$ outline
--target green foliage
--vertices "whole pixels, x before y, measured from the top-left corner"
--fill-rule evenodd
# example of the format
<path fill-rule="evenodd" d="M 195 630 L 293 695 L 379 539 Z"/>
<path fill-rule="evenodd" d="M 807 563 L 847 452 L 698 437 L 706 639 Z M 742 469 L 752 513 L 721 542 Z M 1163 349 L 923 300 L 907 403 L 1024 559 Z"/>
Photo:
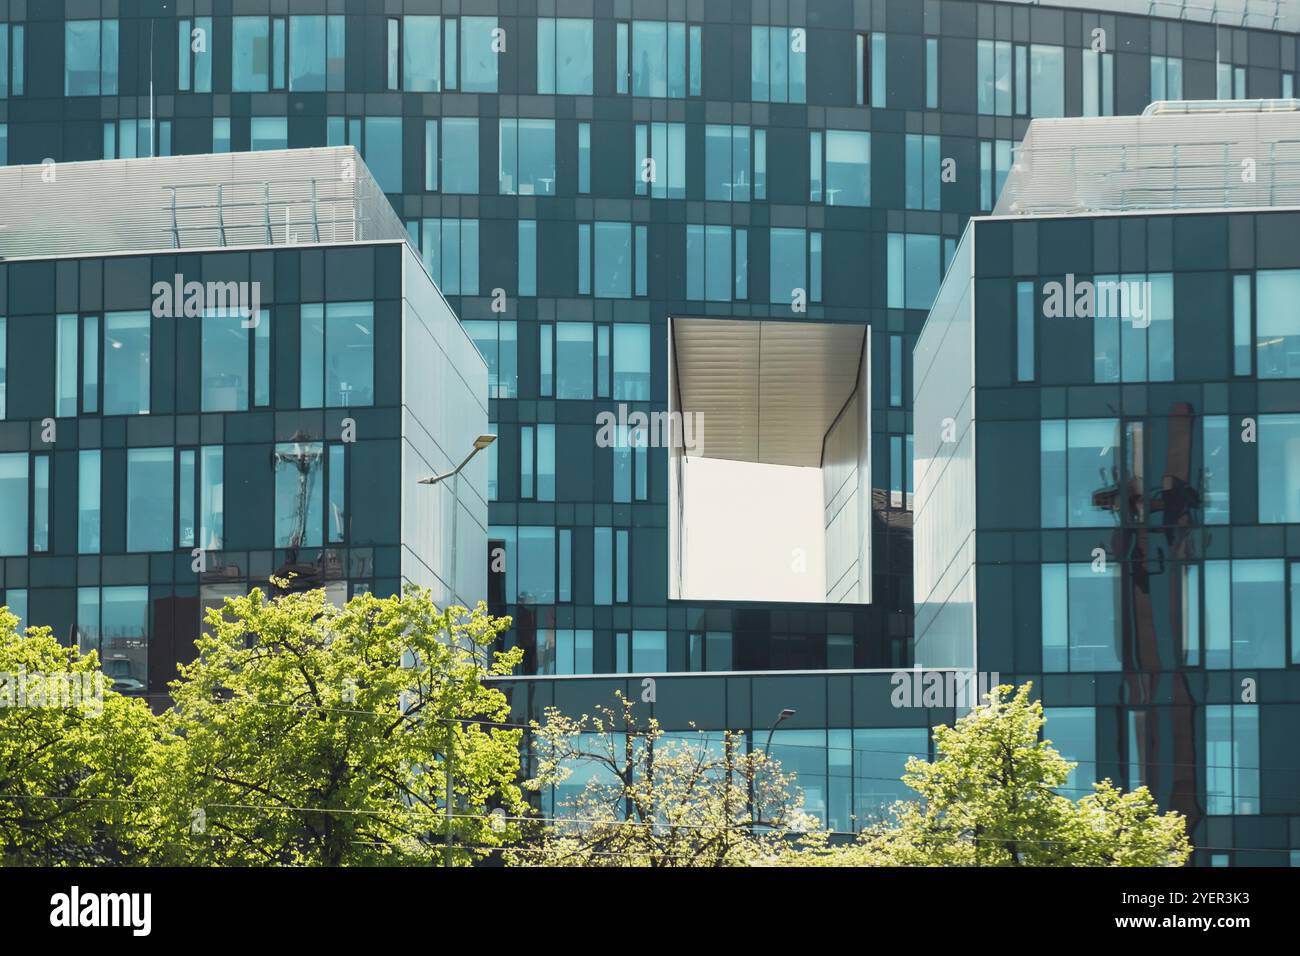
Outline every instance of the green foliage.
<path fill-rule="evenodd" d="M 534 792 L 546 792 L 578 775 L 586 781 L 572 798 L 560 800 L 554 817 L 528 827 L 524 840 L 505 854 L 510 865 L 683 867 L 750 865 L 779 859 L 791 838 L 817 827 L 817 822 L 798 810 L 802 798 L 792 774 L 786 774 L 761 750 L 745 751 L 743 735 L 726 731 L 719 740 L 694 731 L 686 735 L 667 736 L 654 718 L 639 723 L 632 703 L 619 692 L 617 708 L 599 707 L 595 715 L 570 718 L 549 707 L 544 724 L 532 723 L 535 773 L 524 785 Z"/>
<path fill-rule="evenodd" d="M 1106 780 L 1096 784 L 1093 793 L 1075 802 L 1058 793 L 1075 764 L 1065 760 L 1047 739 L 1038 738 L 1045 721 L 1040 701 L 1030 699 L 1030 683 L 1016 690 L 1004 684 L 987 695 L 988 701 L 950 726 L 935 729 L 936 761 L 909 759 L 904 780 L 921 799 L 896 803 L 887 822 L 867 830 L 850 847 L 820 848 L 790 862 L 814 865 L 996 866 L 1179 866 L 1191 853 L 1183 816 L 1173 812 L 1161 814 L 1146 787 L 1124 794 Z"/>
<path fill-rule="evenodd" d="M 503 694 L 482 684 L 484 675 L 510 672 L 521 652 L 482 659 L 509 619 L 491 619 L 482 604 L 472 614 L 462 607 L 436 608 L 425 590 L 411 589 L 398 598 L 360 594 L 340 609 L 327 604 L 322 590 L 269 599 L 258 589 L 208 612 L 208 632 L 197 642 L 198 657 L 171 687 L 175 707 L 165 715 L 167 776 L 159 798 L 167 830 L 164 841 L 186 862 L 223 865 L 410 865 L 442 860 L 449 827 L 445 809 L 446 758 L 450 752 L 455 801 L 450 828 L 456 864 L 464 864 L 512 835 L 511 828 L 493 829 L 488 812 L 499 805 L 513 818 L 525 808 L 517 782 L 519 731 L 492 724 L 506 720 L 510 709 Z"/>
<path fill-rule="evenodd" d="M 25 637 L 17 631 L 18 619 L 0 606 L 0 865 L 85 865 L 130 863 L 146 851 L 151 816 L 147 805 L 137 799 L 136 782 L 151 780 L 155 765 L 155 720 L 146 703 L 111 692 L 111 681 L 100 672 L 96 653 L 82 656 L 76 648 L 61 647 L 48 628 L 29 628 Z"/>

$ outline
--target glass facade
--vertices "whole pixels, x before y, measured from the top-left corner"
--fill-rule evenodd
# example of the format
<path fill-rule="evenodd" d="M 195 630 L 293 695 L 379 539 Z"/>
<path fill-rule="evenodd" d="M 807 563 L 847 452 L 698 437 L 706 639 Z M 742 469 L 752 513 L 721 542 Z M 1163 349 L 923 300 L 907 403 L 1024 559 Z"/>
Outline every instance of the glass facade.
<path fill-rule="evenodd" d="M 148 16 L 127 5 L 100 19 L 39 3 L 12 10 L 0 43 L 0 163 L 352 144 L 360 150 L 403 219 L 424 265 L 490 365 L 489 535 L 509 556 L 488 586 L 494 609 L 516 619 L 507 640 L 532 648 L 525 671 L 582 675 L 650 665 L 680 672 L 910 666 L 914 658 L 910 353 L 968 216 L 991 209 L 1031 117 L 1138 114 L 1154 98 L 1288 95 L 1297 64 L 1296 36 L 1206 23 L 1014 3 L 809 0 L 807 5 L 561 5 L 536 14 L 492 3 L 421 3 L 362 13 L 322 0 L 297 0 L 283 10 L 194 6 Z M 313 428 L 306 442 L 284 423 L 348 410 L 363 422 L 393 407 L 394 356 L 383 351 L 386 294 L 372 268 L 352 288 L 277 297 L 257 330 L 163 323 L 115 292 L 127 266 L 107 263 L 77 301 L 44 293 L 53 278 L 9 278 L 0 312 L 0 424 L 24 435 L 0 446 L 2 597 L 31 616 L 66 624 L 76 603 L 27 568 L 28 554 L 134 562 L 131 581 L 84 581 L 84 588 L 148 585 L 189 568 L 187 541 L 219 540 L 259 575 L 281 565 L 275 548 L 345 546 L 349 579 L 391 588 L 397 531 L 356 539 L 369 513 L 335 514 L 338 464 L 358 452 Z M 1181 310 L 1165 311 L 1145 330 L 1080 325 L 1067 351 L 1018 313 L 1015 282 L 1040 282 L 1047 270 L 1005 276 L 1007 382 L 1046 395 L 1034 413 L 1001 424 L 1021 466 L 1009 479 L 1033 513 L 1001 546 L 1018 556 L 1030 533 L 1053 535 L 1014 582 L 1026 602 L 1004 637 L 1034 661 L 1003 673 L 1041 674 L 1054 654 L 1053 680 L 1071 681 L 1081 667 L 1118 679 L 1131 651 L 1087 632 L 1094 617 L 1123 631 L 1134 614 L 1120 570 L 1117 599 L 1097 606 L 1072 574 L 1109 535 L 1142 528 L 1157 538 L 1189 511 L 1218 531 L 1211 560 L 1276 559 L 1300 505 L 1233 441 L 1243 414 L 1258 413 L 1258 454 L 1288 475 L 1296 408 L 1211 394 L 1215 376 Z M 667 318 L 677 314 L 871 324 L 873 604 L 854 607 L 668 602 L 668 449 L 593 442 L 598 412 L 667 408 Z M 1295 383 L 1294 262 L 1234 260 L 1242 319 L 1224 347 L 1244 388 Z M 1149 279 L 1176 305 L 1198 281 L 1172 260 L 1095 256 L 1077 273 Z M 166 467 L 127 450 L 172 449 L 172 520 L 128 499 L 128 475 Z M 1203 597 L 1216 579 L 1196 561 L 1184 568 L 1167 545 L 1151 619 L 1164 622 L 1192 579 Z M 105 422 L 85 429 L 40 466 L 26 430 L 46 414 Z M 828 757 L 818 798 L 827 815 L 857 814 L 872 801 L 835 789 L 860 771 Z M 259 510 L 203 525 L 212 500 L 240 501 L 246 473 L 259 474 Z M 1096 494 L 1141 462 L 1148 496 L 1120 510 Z M 1188 475 L 1166 483 L 1153 458 L 1190 440 Z M 35 550 L 47 527 L 30 516 L 34 489 L 49 467 L 49 554 Z M 875 729 L 858 718 L 809 724 L 833 755 L 836 733 Z M 1067 609 L 1049 646 L 1038 632 L 1046 593 Z M 1160 658 L 1206 659 L 1212 647 L 1198 630 Z M 1252 530 L 1263 553 L 1236 550 L 1240 523 Z M 1175 415 L 1187 380 L 1208 391 Z M 1107 51 L 1094 55 L 1086 40 L 1104 29 Z M 1274 588 L 1245 574 L 1227 587 Z M 229 481 L 213 480 L 215 446 Z M 153 85 L 156 118 L 140 115 Z M 765 725 L 758 708 L 736 727 Z"/>

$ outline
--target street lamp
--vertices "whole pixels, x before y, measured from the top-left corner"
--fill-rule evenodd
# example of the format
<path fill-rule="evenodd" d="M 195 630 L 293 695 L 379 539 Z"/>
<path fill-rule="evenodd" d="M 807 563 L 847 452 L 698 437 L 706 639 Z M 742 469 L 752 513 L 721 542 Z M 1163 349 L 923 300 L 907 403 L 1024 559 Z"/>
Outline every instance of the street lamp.
<path fill-rule="evenodd" d="M 477 453 L 490 445 L 495 441 L 497 436 L 492 434 L 482 434 L 475 439 L 472 450 L 466 457 L 454 470 L 438 475 L 430 476 L 419 480 L 418 484 L 434 485 L 444 480 L 458 475 L 468 463 Z"/>
<path fill-rule="evenodd" d="M 791 708 L 783 708 L 780 712 L 770 728 L 765 747 L 765 756 L 770 757 L 770 746 L 774 732 L 778 725 L 796 714 L 796 710 Z"/>
<path fill-rule="evenodd" d="M 457 520 L 458 514 L 458 477 L 460 473 L 477 453 L 492 444 L 497 437 L 492 434 L 481 434 L 474 441 L 472 450 L 452 471 L 420 479 L 418 483 L 424 485 L 435 485 L 449 478 L 453 478 L 453 517 L 451 533 L 452 548 L 449 592 L 454 602 L 456 593 Z M 451 867 L 453 858 L 452 841 L 452 817 L 454 798 L 452 765 L 454 734 L 454 725 L 449 720 L 448 731 L 448 748 L 444 758 L 445 772 L 445 827 L 444 866 Z"/>

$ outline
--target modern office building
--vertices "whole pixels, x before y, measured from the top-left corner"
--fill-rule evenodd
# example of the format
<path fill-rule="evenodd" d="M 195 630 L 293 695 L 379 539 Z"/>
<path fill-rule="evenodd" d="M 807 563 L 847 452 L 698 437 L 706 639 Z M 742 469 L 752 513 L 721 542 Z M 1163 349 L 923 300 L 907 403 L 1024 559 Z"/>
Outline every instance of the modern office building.
<path fill-rule="evenodd" d="M 418 479 L 455 468 L 487 428 L 487 367 L 425 271 L 388 202 L 350 146 L 326 149 L 90 162 L 0 169 L 5 225 L 0 237 L 0 498 L 0 597 L 25 623 L 48 625 L 66 642 L 97 650 L 117 688 L 163 701 L 179 661 L 191 660 L 203 610 L 276 574 L 297 588 L 323 587 L 336 603 L 363 589 L 392 594 L 406 581 L 430 587 L 439 601 L 486 596 L 486 465 L 472 461 L 461 478 L 428 488 Z"/>
<path fill-rule="evenodd" d="M 1071 4 L 953 0 L 398 0 L 119 0 L 0 3 L 0 158 L 12 164 L 351 145 L 362 153 L 431 275 L 488 362 L 490 427 L 501 436 L 489 451 L 489 591 L 496 609 L 516 619 L 508 640 L 526 646 L 525 671 L 506 684 L 522 717 L 549 703 L 586 707 L 622 686 L 640 700 L 642 675 L 658 676 L 653 711 L 671 726 L 725 724 L 764 734 L 783 707 L 797 710 L 774 733 L 772 751 L 800 771 L 810 807 L 846 831 L 868 816 L 906 753 L 926 750 L 925 728 L 952 710 L 891 707 L 889 671 L 913 665 L 912 349 L 969 217 L 992 211 L 1031 117 L 1137 115 L 1153 100 L 1291 96 L 1300 19 L 1293 4 L 1237 0 L 1209 4 L 1108 0 Z M 761 397 L 757 415 L 716 423 L 708 389 L 678 393 L 676 373 L 708 357 L 704 321 L 742 322 L 759 336 L 807 325 L 806 378 L 814 338 L 837 389 L 804 396 L 799 423 L 772 421 L 788 447 L 771 456 Z M 766 487 L 749 526 L 715 523 L 738 534 L 730 550 L 704 535 L 705 553 L 689 551 L 679 515 L 726 516 L 727 469 L 783 468 L 790 484 Z M 799 511 L 799 528 L 784 540 L 781 588 L 722 573 L 763 553 L 762 525 Z M 704 454 L 640 438 L 631 415 L 703 411 Z M 726 369 L 746 368 L 763 395 L 794 393 L 789 383 L 768 389 L 761 342 Z M 708 488 L 723 507 L 690 508 Z M 602 414 L 614 416 L 613 440 L 602 439 Z M 747 421 L 751 436 L 727 434 Z"/>
<path fill-rule="evenodd" d="M 1147 785 L 1163 805 L 1184 812 L 1202 863 L 1285 865 L 1300 842 L 1300 746 L 1294 732 L 1300 686 L 1300 408 L 1300 100 L 1158 104 L 1142 117 L 1034 120 L 994 214 L 970 221 L 915 351 L 917 660 L 920 667 L 965 666 L 1035 683 L 1042 693 L 1050 736 L 1080 764 L 1073 787 L 1107 776 L 1131 789 Z"/>

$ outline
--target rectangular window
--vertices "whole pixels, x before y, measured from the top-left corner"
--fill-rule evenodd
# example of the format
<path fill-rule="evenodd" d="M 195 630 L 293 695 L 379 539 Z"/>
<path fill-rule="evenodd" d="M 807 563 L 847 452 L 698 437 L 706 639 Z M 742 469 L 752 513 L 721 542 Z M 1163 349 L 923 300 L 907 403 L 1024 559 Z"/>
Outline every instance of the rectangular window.
<path fill-rule="evenodd" d="M 751 26 L 751 99 L 756 102 L 793 103 L 806 103 L 807 39 L 806 29 L 802 27 L 762 26 Z"/>
<path fill-rule="evenodd" d="M 588 295 L 591 291 L 591 225 L 586 223 L 578 223 L 578 273 L 577 290 L 580 295 Z"/>
<path fill-rule="evenodd" d="M 1097 778 L 1096 713 L 1094 707 L 1044 707 L 1043 711 L 1045 722 L 1042 733 L 1045 739 L 1050 739 L 1056 750 L 1068 761 L 1077 764 L 1070 772 L 1065 783 L 1057 792 L 1075 802 L 1093 792 L 1093 785 Z"/>
<path fill-rule="evenodd" d="M 444 117 L 442 124 L 441 178 L 444 192 L 473 194 L 479 192 L 479 123 L 478 118 Z"/>
<path fill-rule="evenodd" d="M 1043 564 L 1041 572 L 1042 589 L 1041 614 L 1043 669 L 1049 672 L 1080 671 L 1117 671 L 1121 669 L 1118 649 L 1120 638 L 1120 584 L 1117 564 L 1107 563 L 1104 570 L 1096 570 L 1093 562 L 1074 564 Z"/>
<path fill-rule="evenodd" d="M 80 324 L 78 316 L 74 314 L 61 314 L 56 319 L 55 407 L 56 417 L 75 417 L 78 409 L 78 395 Z"/>
<path fill-rule="evenodd" d="M 517 398 L 517 327 L 514 321 L 463 320 L 463 327 L 487 362 L 489 378 L 488 398 Z"/>
<path fill-rule="evenodd" d="M 1228 524 L 1230 517 L 1230 432 L 1228 415 L 1203 417 L 1202 464 L 1201 490 L 1202 494 L 1203 520 L 1206 525 Z"/>
<path fill-rule="evenodd" d="M 1174 304 L 1172 274 L 1149 274 L 1099 275 L 1094 278 L 1094 380 L 1098 382 L 1172 381 L 1173 377 Z"/>
<path fill-rule="evenodd" d="M 621 323 L 613 325 L 613 398 L 628 401 L 650 401 L 650 325 L 634 323 Z"/>
<path fill-rule="evenodd" d="M 1016 307 L 1017 341 L 1016 351 L 1017 381 L 1022 382 L 1034 381 L 1036 352 L 1035 343 L 1036 306 L 1033 282 L 1017 282 L 1016 287 Z"/>
<path fill-rule="evenodd" d="M 877 32 L 870 35 L 870 80 L 871 84 L 870 97 L 870 105 L 874 108 L 885 108 L 887 104 L 887 42 L 885 34 Z"/>
<path fill-rule="evenodd" d="M 149 312 L 115 312 L 104 315 L 103 386 L 103 415 L 124 415 L 147 414 L 150 409 L 150 355 L 151 321 Z"/>
<path fill-rule="evenodd" d="M 535 220 L 518 220 L 518 294 L 522 296 L 535 296 L 537 292 L 537 224 Z"/>
<path fill-rule="evenodd" d="M 1206 588 L 1205 667 L 1216 669 L 1245 669 L 1283 667 L 1286 662 L 1285 636 L 1286 632 L 1284 562 L 1280 559 L 1264 560 L 1209 560 L 1204 565 Z"/>
<path fill-rule="evenodd" d="M 926 38 L 926 109 L 938 109 L 939 87 L 938 44 L 937 38 Z"/>
<path fill-rule="evenodd" d="M 118 93 L 119 24 L 116 19 L 99 20 L 69 20 L 65 22 L 65 96 L 110 96 Z"/>
<path fill-rule="evenodd" d="M 572 18 L 539 18 L 537 30 L 537 92 L 543 94 L 565 94 L 590 95 L 593 91 L 593 20 Z"/>
<path fill-rule="evenodd" d="M 249 405 L 250 330 L 244 327 L 245 319 L 233 310 L 206 312 L 201 319 L 201 410 L 207 412 L 248 410 Z"/>
<path fill-rule="evenodd" d="M 615 602 L 620 603 L 626 603 L 630 600 L 629 593 L 630 551 L 630 532 L 626 529 L 615 529 L 615 552 L 613 565 L 615 574 Z"/>
<path fill-rule="evenodd" d="M 1040 487 L 1041 521 L 1043 527 L 1110 527 L 1116 522 L 1116 514 L 1108 504 L 1111 498 L 1101 493 L 1109 489 L 1118 468 L 1119 424 L 1117 419 L 1073 419 L 1066 421 L 1045 419 L 1040 426 Z"/>
<path fill-rule="evenodd" d="M 421 238 L 422 258 L 426 269 L 444 295 L 477 295 L 479 288 L 479 221 L 470 219 L 426 219 L 422 221 Z"/>
<path fill-rule="evenodd" d="M 579 251 L 579 293 L 586 294 L 593 292 L 597 298 L 627 298 L 644 295 L 646 291 L 647 247 L 648 235 L 646 227 L 624 222 L 597 222 L 593 224 L 578 223 Z M 594 266 L 594 278 L 590 272 Z"/>
<path fill-rule="evenodd" d="M 613 529 L 608 527 L 593 527 L 594 604 L 598 606 L 613 604 Z M 0 462 L 4 459 L 0 454 Z M 0 498 L 1 505 L 4 498 Z"/>
<path fill-rule="evenodd" d="M 105 674 L 112 679 L 114 688 L 125 693 L 142 692 L 146 689 L 148 650 L 149 605 L 148 588 L 143 586 L 128 587 L 121 586 L 100 588 L 101 599 L 98 616 L 99 630 L 97 645 Z"/>
<path fill-rule="evenodd" d="M 733 298 L 744 299 L 747 295 L 747 231 L 725 226 L 686 225 L 687 298 L 691 300 L 729 301 Z M 733 271 L 733 247 L 735 267 Z"/>
<path fill-rule="evenodd" d="M 701 57 L 700 27 L 677 21 L 655 21 L 635 20 L 630 24 L 618 22 L 616 30 L 617 93 L 624 94 L 630 92 L 637 96 L 681 98 L 700 95 Z"/>
<path fill-rule="evenodd" d="M 19 556 L 28 554 L 29 472 L 29 457 L 26 452 L 14 453 L 0 453 L 0 556 Z"/>
<path fill-rule="evenodd" d="M 503 195 L 554 195 L 556 180 L 555 141 L 555 120 L 501 118 L 499 122 L 499 192 Z"/>
<path fill-rule="evenodd" d="M 373 302 L 351 302 L 350 303 L 304 304 L 301 309 L 300 402 L 302 408 L 370 406 L 374 404 L 374 325 Z"/>
<path fill-rule="evenodd" d="M 1239 376 L 1250 376 L 1253 370 L 1252 355 L 1253 351 L 1251 335 L 1252 323 L 1252 298 L 1251 277 L 1247 274 L 1233 275 L 1233 374 Z"/>
<path fill-rule="evenodd" d="M 1258 416 L 1258 517 L 1261 524 L 1284 523 L 1300 523 L 1300 414 L 1269 414 Z"/>
<path fill-rule="evenodd" d="M 941 276 L 940 237 L 931 235 L 889 233 L 887 239 L 887 304 L 889 308 L 929 309 L 938 288 Z"/>
<path fill-rule="evenodd" d="M 33 454 L 32 462 L 32 553 L 48 552 L 50 547 L 50 456 L 46 454 Z"/>
<path fill-rule="evenodd" d="M 555 325 L 556 342 L 555 347 L 556 381 L 555 398 L 560 399 L 576 399 L 589 400 L 594 397 L 594 349 L 593 326 L 586 322 L 560 322 Z"/>
<path fill-rule="evenodd" d="M 1172 100 L 1181 100 L 1183 96 L 1183 63 L 1182 58 L 1152 55 L 1150 62 L 1151 94 L 1151 101 Z"/>
<path fill-rule="evenodd" d="M 1031 115 L 1035 117 L 1064 117 L 1064 51 L 1062 47 L 1034 43 L 1030 48 L 1030 97 Z"/>
<path fill-rule="evenodd" d="M 237 92 L 266 92 L 272 88 L 272 76 L 274 68 L 282 61 L 283 53 L 278 51 L 273 57 L 272 42 L 283 42 L 283 34 L 273 37 L 270 18 L 263 16 L 237 16 L 232 18 L 232 91 Z M 277 28 L 283 30 L 283 18 L 275 18 Z"/>
<path fill-rule="evenodd" d="M 904 373 L 903 362 L 903 343 L 901 335 L 889 335 L 889 360 L 890 364 L 889 387 L 889 402 L 891 406 L 901 406 L 903 398 Z"/>
<path fill-rule="evenodd" d="M 1083 116 L 1114 116 L 1114 54 L 1095 51 L 1090 49 L 1082 49 Z"/>
<path fill-rule="evenodd" d="M 578 183 L 577 188 L 579 194 L 589 194 L 591 189 L 591 123 L 581 121 L 578 125 Z"/>
<path fill-rule="evenodd" d="M 251 151 L 286 149 L 288 144 L 288 132 L 287 117 L 252 117 L 250 123 L 250 147 Z"/>
<path fill-rule="evenodd" d="M 912 209 L 938 210 L 940 206 L 940 187 L 941 165 L 939 136 L 933 135 L 907 134 L 905 138 L 906 178 L 906 207 Z"/>
<path fill-rule="evenodd" d="M 977 40 L 977 110 L 979 114 L 1008 116 L 1012 115 L 1013 99 L 1015 84 L 1013 80 L 1013 56 L 1012 45 L 1009 41 Z"/>
<path fill-rule="evenodd" d="M 342 91 L 344 75 L 344 18 L 340 16 L 295 16 L 289 17 L 289 39 L 288 84 L 291 91 L 317 92 L 322 91 Z"/>
<path fill-rule="evenodd" d="M 706 177 L 705 198 L 709 200 L 746 202 L 752 198 L 765 199 L 766 171 L 766 136 L 764 130 L 751 130 L 750 126 L 705 125 L 705 173 Z M 762 174 L 761 189 L 757 174 L 761 170 Z"/>
<path fill-rule="evenodd" d="M 275 546 L 294 550 L 305 547 L 320 547 L 323 542 L 324 516 L 324 445 L 319 442 L 276 443 L 273 454 L 275 497 Z"/>
<path fill-rule="evenodd" d="M 1252 815 L 1260 813 L 1260 744 L 1259 707 L 1252 704 L 1208 705 L 1205 712 L 1206 744 L 1206 812 L 1211 815 Z"/>
<path fill-rule="evenodd" d="M 465 16 L 459 19 L 460 31 L 459 55 L 460 65 L 460 89 L 465 92 L 495 93 L 498 89 L 498 57 L 506 49 L 504 35 L 498 28 L 497 18 Z M 454 71 L 454 64 L 449 55 L 447 67 Z M 455 19 L 448 19 L 449 24 L 455 24 Z"/>
<path fill-rule="evenodd" d="M 439 92 L 441 88 L 441 20 L 440 16 L 406 15 L 400 21 L 389 19 L 389 89 L 396 89 L 397 48 L 400 44 L 402 71 L 402 89 L 413 92 Z"/>
<path fill-rule="evenodd" d="M 1300 378 L 1300 317 L 1294 305 L 1300 300 L 1300 270 L 1287 270 L 1258 270 L 1255 281 L 1256 305 L 1255 319 L 1256 325 L 1255 338 L 1257 373 L 1259 378 Z"/>
<path fill-rule="evenodd" d="M 178 44 L 177 53 L 178 73 L 177 90 L 183 92 L 211 93 L 212 62 L 211 47 L 213 38 L 211 17 L 197 17 L 192 19 L 185 18 L 178 21 Z"/>
<path fill-rule="evenodd" d="M 97 450 L 83 450 L 78 453 L 78 554 L 94 554 L 100 552 L 101 504 L 101 452 Z"/>
<path fill-rule="evenodd" d="M 180 449 L 178 453 L 178 497 L 177 501 L 178 519 L 178 532 L 177 547 L 194 549 L 197 533 L 196 508 L 198 497 L 196 454 L 195 449 Z"/>
<path fill-rule="evenodd" d="M 170 448 L 136 448 L 127 450 L 127 551 L 132 552 L 170 551 L 174 545 L 174 451 Z"/>
<path fill-rule="evenodd" d="M 343 543 L 347 539 L 348 517 L 346 503 L 347 469 L 346 464 L 347 457 L 346 445 L 337 443 L 328 445 L 327 477 L 328 481 L 327 524 L 327 539 L 329 543 Z"/>
<path fill-rule="evenodd" d="M 637 157 L 635 189 L 637 195 L 649 195 L 654 198 L 685 198 L 686 162 L 685 123 L 637 124 L 635 130 Z"/>
<path fill-rule="evenodd" d="M 838 130 L 825 130 L 825 170 L 821 169 L 822 145 L 822 132 L 811 131 L 810 154 L 813 176 L 810 186 L 810 200 L 820 202 L 823 182 L 825 187 L 825 200 L 828 205 L 868 207 L 871 200 L 871 147 L 870 132 Z"/>

